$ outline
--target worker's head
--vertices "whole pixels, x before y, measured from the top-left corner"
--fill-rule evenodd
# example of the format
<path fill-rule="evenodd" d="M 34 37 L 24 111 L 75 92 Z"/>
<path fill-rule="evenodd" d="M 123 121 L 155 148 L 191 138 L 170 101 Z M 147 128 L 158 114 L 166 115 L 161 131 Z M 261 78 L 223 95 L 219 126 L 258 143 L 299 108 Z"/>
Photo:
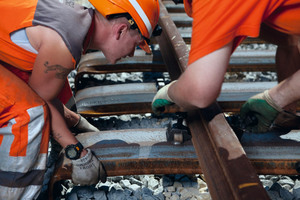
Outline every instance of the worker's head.
<path fill-rule="evenodd" d="M 159 0 L 89 0 L 90 2 L 95 8 L 99 13 L 107 19 L 110 19 L 124 17 L 126 18 L 130 25 L 130 29 L 138 31 L 143 39 L 138 45 L 139 46 L 148 53 L 151 53 L 148 43 L 152 34 L 154 29 L 155 29 L 158 22 L 159 16 Z"/>

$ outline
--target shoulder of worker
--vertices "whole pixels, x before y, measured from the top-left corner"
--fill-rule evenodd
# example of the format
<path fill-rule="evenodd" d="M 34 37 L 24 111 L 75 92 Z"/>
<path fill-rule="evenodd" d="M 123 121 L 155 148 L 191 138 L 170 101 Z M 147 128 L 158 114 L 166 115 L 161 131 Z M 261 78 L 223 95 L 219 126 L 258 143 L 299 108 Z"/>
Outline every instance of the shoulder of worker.
<path fill-rule="evenodd" d="M 54 30 L 61 36 L 67 47 L 76 61 L 77 62 L 80 60 L 82 52 L 82 45 L 85 38 L 91 25 L 94 13 L 93 8 L 86 8 L 80 5 L 71 3 L 69 3 L 73 1 L 67 1 L 70 2 L 66 5 L 57 1 L 39 0 L 37 6 L 35 13 L 35 16 L 33 21 L 33 25 L 40 25 L 48 27 Z"/>

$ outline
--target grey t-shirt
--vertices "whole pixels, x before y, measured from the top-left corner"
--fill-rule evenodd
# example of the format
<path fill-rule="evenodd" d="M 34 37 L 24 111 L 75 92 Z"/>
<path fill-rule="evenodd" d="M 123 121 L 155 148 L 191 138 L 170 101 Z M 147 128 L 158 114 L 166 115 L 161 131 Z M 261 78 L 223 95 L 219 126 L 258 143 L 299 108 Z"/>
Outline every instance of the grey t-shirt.
<path fill-rule="evenodd" d="M 41 25 L 49 27 L 57 31 L 64 41 L 67 47 L 78 64 L 81 57 L 83 48 L 83 43 L 89 29 L 91 25 L 94 12 L 93 8 L 85 8 L 82 6 L 75 4 L 73 8 L 69 5 L 66 5 L 56 0 L 38 0 L 38 1 L 33 21 L 33 25 Z"/>

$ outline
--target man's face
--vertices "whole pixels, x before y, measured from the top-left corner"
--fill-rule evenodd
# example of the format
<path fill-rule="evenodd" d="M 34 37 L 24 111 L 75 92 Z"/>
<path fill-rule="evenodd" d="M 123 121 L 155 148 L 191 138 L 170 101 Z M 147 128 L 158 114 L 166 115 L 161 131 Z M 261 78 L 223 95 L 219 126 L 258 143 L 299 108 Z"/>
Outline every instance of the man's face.
<path fill-rule="evenodd" d="M 127 29 L 129 30 L 122 34 L 126 34 L 121 39 L 117 41 L 111 46 L 110 47 L 108 51 L 103 51 L 104 54 L 108 61 L 112 64 L 114 64 L 119 60 L 128 56 L 130 57 L 134 56 L 134 52 L 137 46 L 143 42 L 143 40 L 140 34 L 137 30 Z"/>

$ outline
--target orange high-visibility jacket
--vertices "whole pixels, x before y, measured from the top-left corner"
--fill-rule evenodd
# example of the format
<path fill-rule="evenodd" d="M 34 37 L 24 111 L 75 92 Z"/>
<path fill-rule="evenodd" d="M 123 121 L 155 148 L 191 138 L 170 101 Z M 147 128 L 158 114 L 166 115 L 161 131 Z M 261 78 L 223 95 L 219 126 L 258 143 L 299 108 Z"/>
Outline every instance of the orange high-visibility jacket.
<path fill-rule="evenodd" d="M 300 0 L 253 0 L 249 1 L 241 0 L 197 0 L 199 1 L 194 0 L 192 4 L 193 30 L 192 34 L 191 49 L 189 57 L 189 64 L 190 64 L 202 57 L 220 48 L 232 41 L 234 42 L 233 50 L 239 45 L 241 41 L 247 37 L 258 37 L 261 23 L 264 23 L 277 30 L 289 34 L 300 35 Z M 189 0 L 186 0 L 185 6 L 189 6 Z M 190 11 L 191 7 L 185 10 Z"/>
<path fill-rule="evenodd" d="M 84 9 L 83 7 L 79 6 L 72 7 L 62 4 L 55 0 L 48 1 L 46 0 L 12 0 L 8 1 L 0 0 L 0 7 L 1 14 L 0 23 L 0 59 L 16 68 L 17 69 L 9 69 L 12 71 L 24 80 L 27 81 L 26 75 L 33 69 L 33 65 L 35 61 L 36 56 L 37 55 L 18 46 L 11 41 L 10 34 L 17 30 L 31 26 L 40 25 L 50 27 L 59 33 L 65 42 L 73 57 L 74 66 L 75 68 L 75 61 L 79 62 L 82 52 L 82 48 L 83 42 L 92 22 L 93 13 L 93 9 Z M 68 83 L 67 81 L 65 87 L 62 91 L 63 96 L 62 102 L 66 103 L 72 94 Z"/>

